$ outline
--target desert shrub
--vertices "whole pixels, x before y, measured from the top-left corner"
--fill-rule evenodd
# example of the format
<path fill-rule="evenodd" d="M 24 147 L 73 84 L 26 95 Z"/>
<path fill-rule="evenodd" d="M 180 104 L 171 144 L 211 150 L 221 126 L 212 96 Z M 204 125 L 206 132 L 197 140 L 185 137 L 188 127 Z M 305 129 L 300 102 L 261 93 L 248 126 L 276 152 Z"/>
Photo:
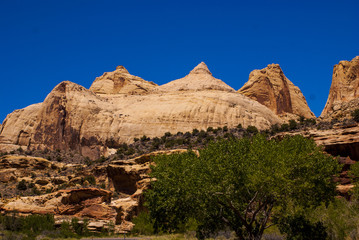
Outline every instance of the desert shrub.
<path fill-rule="evenodd" d="M 197 129 L 193 129 L 192 132 L 192 136 L 196 136 L 199 132 L 199 130 Z"/>
<path fill-rule="evenodd" d="M 92 185 L 96 185 L 96 180 L 94 176 L 92 175 L 88 175 L 90 176 L 86 176 L 83 178 L 83 182 L 87 181 Z"/>
<path fill-rule="evenodd" d="M 166 132 L 164 135 L 164 136 L 169 137 L 173 136 L 172 135 L 170 132 Z"/>
<path fill-rule="evenodd" d="M 289 128 L 290 130 L 294 130 L 298 128 L 298 125 L 296 121 L 292 119 L 290 120 L 289 121 Z"/>
<path fill-rule="evenodd" d="M 84 219 L 81 223 L 77 218 L 72 218 L 71 222 L 71 226 L 74 232 L 79 235 L 81 236 L 85 236 L 89 235 L 88 225 L 89 221 L 88 219 Z"/>
<path fill-rule="evenodd" d="M 17 188 L 17 189 L 23 191 L 27 189 L 26 181 L 24 180 L 22 180 L 18 183 Z"/>
<path fill-rule="evenodd" d="M 236 128 L 240 129 L 244 128 L 242 126 L 242 124 L 238 124 Z"/>
<path fill-rule="evenodd" d="M 254 126 L 250 125 L 247 127 L 247 132 L 249 133 L 253 133 L 254 134 L 258 133 L 258 129 Z"/>
<path fill-rule="evenodd" d="M 282 132 L 286 131 L 289 131 L 290 127 L 289 129 L 289 124 L 285 123 L 281 125 L 280 131 L 284 131 Z"/>
<path fill-rule="evenodd" d="M 223 129 L 224 132 L 227 132 L 228 131 L 228 127 L 226 126 L 224 126 Z"/>
<path fill-rule="evenodd" d="M 213 132 L 213 127 L 208 127 L 207 130 L 207 132 Z"/>
<path fill-rule="evenodd" d="M 355 109 L 351 114 L 352 117 L 355 122 L 359 122 L 359 109 Z"/>
<path fill-rule="evenodd" d="M 150 138 L 145 135 L 143 135 L 140 140 L 142 141 L 140 142 L 145 142 L 150 140 Z"/>
<path fill-rule="evenodd" d="M 271 134 L 274 134 L 279 132 L 280 130 L 280 128 L 278 124 L 273 124 L 271 127 L 270 132 L 271 130 Z"/>

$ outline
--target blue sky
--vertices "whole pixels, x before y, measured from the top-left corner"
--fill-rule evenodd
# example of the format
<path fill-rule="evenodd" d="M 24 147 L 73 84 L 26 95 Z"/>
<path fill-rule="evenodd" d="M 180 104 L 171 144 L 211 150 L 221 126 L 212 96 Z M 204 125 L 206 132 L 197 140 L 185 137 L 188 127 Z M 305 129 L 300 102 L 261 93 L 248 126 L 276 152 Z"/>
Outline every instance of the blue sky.
<path fill-rule="evenodd" d="M 55 1 L 51 0 L 37 1 L 0 0 L 0 61 L 1 95 L 0 122 L 12 111 L 35 103 L 42 102 L 49 92 L 61 81 L 68 80 L 89 88 L 94 79 L 107 71 L 113 71 L 117 65 L 124 65 L 130 73 L 161 85 L 184 76 L 202 60 L 206 63 L 215 77 L 220 78 L 235 89 L 239 89 L 248 79 L 251 70 L 264 68 L 271 63 L 279 63 L 286 76 L 302 90 L 312 111 L 318 116 L 325 105 L 330 88 L 333 66 L 341 60 L 350 60 L 359 54 L 359 0 L 344 1 L 278 1 L 274 0 L 260 1 L 155 1 L 133 1 L 87 0 Z"/>

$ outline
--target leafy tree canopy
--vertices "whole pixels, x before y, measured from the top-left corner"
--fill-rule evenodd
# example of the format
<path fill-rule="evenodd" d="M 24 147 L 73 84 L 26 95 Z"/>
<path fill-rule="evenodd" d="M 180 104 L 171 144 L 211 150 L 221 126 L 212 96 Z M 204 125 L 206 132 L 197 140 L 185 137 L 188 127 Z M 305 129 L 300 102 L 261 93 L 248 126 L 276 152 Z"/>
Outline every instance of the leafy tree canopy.
<path fill-rule="evenodd" d="M 200 158 L 190 151 L 186 153 L 156 157 L 152 173 L 152 177 L 156 179 L 152 184 L 151 189 L 146 192 L 145 196 L 156 231 L 174 231 L 191 219 L 195 219 L 198 224 L 197 231 L 197 237 L 203 238 L 216 231 L 229 228 L 234 231 L 239 239 L 260 239 L 265 229 L 275 222 L 292 214 L 297 214 L 304 209 L 312 209 L 323 203 L 327 203 L 335 197 L 335 183 L 331 180 L 340 168 L 337 160 L 321 151 L 312 140 L 305 139 L 301 136 L 286 137 L 282 140 L 267 140 L 265 136 L 258 134 L 251 139 L 247 138 L 238 140 L 222 141 L 212 143 L 206 148 L 200 151 Z"/>

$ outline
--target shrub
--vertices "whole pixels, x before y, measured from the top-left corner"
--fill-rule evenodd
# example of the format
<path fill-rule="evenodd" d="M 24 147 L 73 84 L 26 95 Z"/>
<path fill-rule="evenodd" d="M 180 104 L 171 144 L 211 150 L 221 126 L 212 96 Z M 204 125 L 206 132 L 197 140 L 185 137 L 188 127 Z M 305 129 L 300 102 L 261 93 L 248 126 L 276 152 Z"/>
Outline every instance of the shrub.
<path fill-rule="evenodd" d="M 226 126 L 224 126 L 223 129 L 224 132 L 227 132 L 228 131 L 228 127 Z"/>
<path fill-rule="evenodd" d="M 238 124 L 237 127 L 238 129 L 242 129 L 242 127 L 243 129 L 242 124 Z"/>
<path fill-rule="evenodd" d="M 150 217 L 150 214 L 147 212 L 141 212 L 137 217 L 133 218 L 133 221 L 132 221 L 135 225 L 132 230 L 131 233 L 135 234 L 136 235 L 152 235 L 154 234 L 154 230 L 153 221 Z"/>
<path fill-rule="evenodd" d="M 17 188 L 17 189 L 23 191 L 27 189 L 26 181 L 24 180 L 22 180 L 18 183 Z"/>
<path fill-rule="evenodd" d="M 258 133 L 258 129 L 254 126 L 250 125 L 247 127 L 247 132 L 249 133 L 253 133 L 254 134 Z"/>
<path fill-rule="evenodd" d="M 285 123 L 283 125 L 282 123 L 280 130 L 283 131 L 289 131 L 290 127 L 289 129 L 289 124 Z"/>
<path fill-rule="evenodd" d="M 192 135 L 195 136 L 199 133 L 199 130 L 197 129 L 193 129 L 192 131 Z"/>
<path fill-rule="evenodd" d="M 322 222 L 311 223 L 311 222 L 303 217 L 304 216 L 291 216 L 281 219 L 279 226 L 281 233 L 286 233 L 287 236 L 286 239 L 291 240 L 303 240 L 308 239 L 319 240 L 323 240 L 327 239 L 327 237 L 326 228 L 324 227 Z"/>
<path fill-rule="evenodd" d="M 207 130 L 207 132 L 213 132 L 213 127 L 208 127 Z"/>
<path fill-rule="evenodd" d="M 88 175 L 90 176 L 86 176 L 83 178 L 83 182 L 87 181 L 92 185 L 96 185 L 96 180 L 94 176 L 92 175 Z"/>
<path fill-rule="evenodd" d="M 298 126 L 296 121 L 292 119 L 290 120 L 289 121 L 289 128 L 290 130 L 294 130 L 297 129 Z"/>
<path fill-rule="evenodd" d="M 355 122 L 359 122 L 359 109 L 355 109 L 351 114 L 352 117 Z"/>

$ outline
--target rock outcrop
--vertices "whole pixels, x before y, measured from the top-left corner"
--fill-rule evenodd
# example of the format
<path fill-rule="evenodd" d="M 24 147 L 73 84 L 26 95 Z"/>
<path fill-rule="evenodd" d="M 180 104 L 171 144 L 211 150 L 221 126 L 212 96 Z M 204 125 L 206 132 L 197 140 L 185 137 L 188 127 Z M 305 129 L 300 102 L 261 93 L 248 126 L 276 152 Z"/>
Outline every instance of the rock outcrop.
<path fill-rule="evenodd" d="M 294 85 L 291 81 L 287 79 L 282 70 L 278 64 L 269 64 L 266 68 L 259 70 L 255 70 L 250 73 L 248 81 L 238 92 L 255 100 L 271 109 L 275 113 L 280 116 L 286 118 L 288 114 L 290 118 L 296 118 L 299 116 L 303 116 L 307 118 L 313 118 L 315 117 L 308 106 L 306 100 L 298 87 Z"/>
<path fill-rule="evenodd" d="M 195 91 L 214 90 L 218 90 L 228 92 L 235 92 L 235 90 L 226 84 L 221 80 L 213 77 L 207 66 L 204 62 L 202 62 L 194 68 L 188 75 L 183 78 L 169 82 L 169 83 L 162 85 L 156 88 L 156 91 L 164 92 L 183 91 Z"/>
<path fill-rule="evenodd" d="M 322 112 L 321 117 L 326 118 L 330 117 L 335 118 L 341 118 L 344 116 L 348 115 L 349 110 L 354 107 L 358 107 L 359 105 L 359 55 L 350 61 L 340 61 L 339 64 L 335 65 L 333 71 L 332 83 L 331 86 L 327 102 Z"/>
<path fill-rule="evenodd" d="M 116 210 L 110 206 L 112 193 L 106 190 L 93 188 L 80 188 L 82 189 L 60 190 L 56 192 L 39 196 L 23 197 L 16 199 L 11 199 L 0 207 L 0 210 L 7 212 L 14 212 L 14 211 L 22 213 L 39 214 L 69 215 L 76 217 L 87 217 L 97 219 L 111 220 L 116 218 Z"/>
<path fill-rule="evenodd" d="M 155 83 L 146 81 L 139 77 L 131 75 L 123 66 L 118 66 L 115 71 L 111 72 L 106 72 L 101 76 L 96 78 L 92 85 L 91 84 L 90 90 L 98 94 L 143 94 L 147 93 L 157 86 Z"/>
<path fill-rule="evenodd" d="M 55 87 L 42 103 L 36 104 L 9 114 L 4 121 L 0 134 L 0 150 L 5 151 L 13 150 L 21 146 L 25 149 L 31 149 L 72 150 L 94 159 L 104 155 L 114 153 L 119 143 L 132 142 L 135 137 L 139 138 L 144 135 L 151 137 L 161 136 L 166 132 L 191 131 L 195 128 L 202 129 L 209 127 L 236 126 L 241 123 L 243 127 L 253 125 L 260 129 L 265 129 L 273 124 L 283 122 L 271 110 L 259 103 L 238 93 L 221 81 L 213 77 L 203 62 L 186 77 L 155 88 L 147 91 L 133 90 L 134 80 L 124 80 L 125 84 L 121 87 L 104 87 L 109 81 L 105 79 L 110 73 L 97 80 L 98 84 L 108 82 L 101 87 L 95 88 L 95 83 L 90 90 L 66 80 Z M 116 77 L 128 74 L 124 68 L 118 68 Z M 140 86 L 153 86 L 141 80 Z M 118 94 L 126 92 L 136 93 L 140 94 Z"/>

